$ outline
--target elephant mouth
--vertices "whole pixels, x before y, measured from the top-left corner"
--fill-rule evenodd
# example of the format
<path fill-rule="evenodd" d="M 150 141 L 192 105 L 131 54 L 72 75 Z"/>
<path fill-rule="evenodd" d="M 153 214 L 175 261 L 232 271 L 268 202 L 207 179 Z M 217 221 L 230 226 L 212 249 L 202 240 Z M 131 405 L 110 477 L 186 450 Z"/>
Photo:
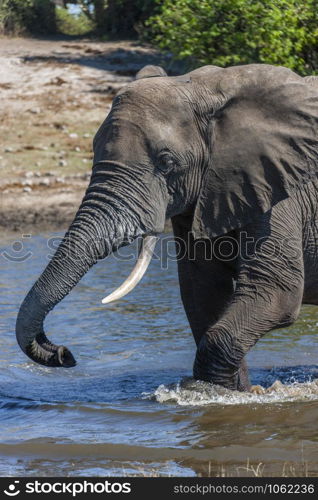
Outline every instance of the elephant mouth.
<path fill-rule="evenodd" d="M 107 304 L 112 302 L 118 300 L 126 295 L 133 290 L 140 281 L 146 272 L 152 258 L 154 250 L 158 237 L 154 235 L 148 235 L 143 237 L 139 252 L 138 258 L 136 263 L 132 271 L 125 281 L 114 291 L 103 299 L 102 302 L 103 304 Z"/>

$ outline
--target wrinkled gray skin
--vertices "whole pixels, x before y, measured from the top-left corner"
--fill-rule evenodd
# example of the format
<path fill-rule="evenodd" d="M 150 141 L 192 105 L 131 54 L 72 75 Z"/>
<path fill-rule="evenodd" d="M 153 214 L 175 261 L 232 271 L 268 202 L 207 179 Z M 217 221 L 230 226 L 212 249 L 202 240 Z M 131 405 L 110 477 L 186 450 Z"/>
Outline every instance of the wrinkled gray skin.
<path fill-rule="evenodd" d="M 111 111 L 94 138 L 94 163 L 90 183 L 81 205 L 57 252 L 23 302 L 17 320 L 16 332 L 19 345 L 30 358 L 44 365 L 70 367 L 76 363 L 67 347 L 53 345 L 45 336 L 43 326 L 47 313 L 66 296 L 95 262 L 139 236 L 163 232 L 165 218 L 172 218 L 179 256 L 178 267 L 182 299 L 197 347 L 194 369 L 194 378 L 214 382 L 230 389 L 249 390 L 249 382 L 244 356 L 267 331 L 292 324 L 297 317 L 302 303 L 318 304 L 318 196 L 317 163 L 318 84 L 315 78 L 304 79 L 284 68 L 261 65 L 250 65 L 224 69 L 208 66 L 179 77 L 166 77 L 164 71 L 147 67 L 139 72 L 138 79 L 120 91 L 114 100 Z M 213 258 L 206 258 L 204 246 L 216 242 Z"/>

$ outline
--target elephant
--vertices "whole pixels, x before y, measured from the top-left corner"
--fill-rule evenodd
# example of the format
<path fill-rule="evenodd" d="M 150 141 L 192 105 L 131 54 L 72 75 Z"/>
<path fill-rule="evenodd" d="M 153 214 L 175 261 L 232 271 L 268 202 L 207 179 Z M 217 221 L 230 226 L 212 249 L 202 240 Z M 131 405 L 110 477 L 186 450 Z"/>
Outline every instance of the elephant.
<path fill-rule="evenodd" d="M 153 65 L 146 65 L 138 71 L 135 78 L 137 80 L 145 78 L 149 78 L 163 76 L 168 76 L 166 72 L 162 67 Z"/>
<path fill-rule="evenodd" d="M 85 273 L 99 260 L 139 237 L 143 242 L 137 266 L 123 285 L 103 302 L 118 299 L 134 287 L 146 270 L 157 235 L 163 231 L 166 219 L 171 219 L 177 251 L 181 297 L 196 345 L 196 354 L 193 369 L 194 378 L 222 386 L 231 390 L 247 391 L 251 388 L 245 356 L 258 340 L 270 330 L 290 326 L 297 319 L 302 303 L 318 305 L 318 86 L 316 77 L 303 78 L 287 68 L 263 64 L 250 64 L 230 67 L 205 66 L 180 76 L 167 76 L 163 69 L 147 67 L 140 71 L 137 79 L 120 90 L 114 98 L 111 110 L 94 137 L 93 146 L 94 154 L 91 178 L 83 200 L 57 251 L 22 303 L 16 322 L 17 341 L 26 356 L 45 366 L 72 367 L 77 363 L 67 347 L 51 344 L 44 332 L 43 323 L 48 312 L 71 291 Z"/>

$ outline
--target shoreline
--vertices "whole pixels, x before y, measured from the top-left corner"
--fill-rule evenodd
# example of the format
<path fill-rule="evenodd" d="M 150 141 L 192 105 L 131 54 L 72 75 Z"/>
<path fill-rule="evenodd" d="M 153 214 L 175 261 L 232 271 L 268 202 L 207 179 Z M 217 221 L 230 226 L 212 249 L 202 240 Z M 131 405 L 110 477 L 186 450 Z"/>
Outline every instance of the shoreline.
<path fill-rule="evenodd" d="M 82 199 L 89 181 L 93 156 L 92 145 L 93 137 L 109 112 L 113 98 L 118 90 L 134 79 L 135 74 L 146 64 L 167 65 L 172 62 L 152 48 L 134 41 L 101 42 L 83 38 L 68 40 L 56 38 L 42 40 L 31 38 L 12 38 L 0 37 L 0 62 L 2 70 L 0 76 L 0 230 L 4 233 L 29 233 L 48 231 L 61 231 L 67 228 L 74 217 Z"/>
<path fill-rule="evenodd" d="M 59 188 L 54 188 L 36 191 L 31 194 L 27 193 L 17 193 L 13 199 L 12 194 L 5 194 L 1 193 L 0 208 L 1 217 L 0 222 L 0 230 L 4 233 L 20 233 L 20 234 L 49 231 L 60 231 L 67 228 L 73 219 L 80 204 L 86 188 L 86 184 L 82 188 L 72 189 L 68 192 L 64 191 Z"/>

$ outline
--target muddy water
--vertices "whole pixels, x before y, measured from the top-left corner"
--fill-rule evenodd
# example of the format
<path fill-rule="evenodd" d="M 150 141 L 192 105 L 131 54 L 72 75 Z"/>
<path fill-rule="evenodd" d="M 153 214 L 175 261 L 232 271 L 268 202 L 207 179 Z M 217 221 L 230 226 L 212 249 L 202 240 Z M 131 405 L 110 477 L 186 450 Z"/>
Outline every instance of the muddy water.
<path fill-rule="evenodd" d="M 314 381 L 318 376 L 318 310 L 312 307 L 304 307 L 299 321 L 290 328 L 276 331 L 261 340 L 248 357 L 252 382 L 269 389 L 276 380 L 280 381 L 263 394 L 239 394 L 191 380 L 191 372 L 195 346 L 180 302 L 175 262 L 170 261 L 166 270 L 166 260 L 153 260 L 149 271 L 135 291 L 119 302 L 104 307 L 100 302 L 106 290 L 119 284 L 131 269 L 130 248 L 125 248 L 120 259 L 113 256 L 95 266 L 65 300 L 51 313 L 45 324 L 50 338 L 69 347 L 79 363 L 74 369 L 50 369 L 30 363 L 16 345 L 14 327 L 17 310 L 22 298 L 46 263 L 50 250 L 47 246 L 48 234 L 23 239 L 23 249 L 10 238 L 2 241 L 0 261 L 0 290 L 1 298 L 0 321 L 0 474 L 57 476 L 62 475 L 170 475 L 175 476 L 208 475 L 247 475 L 318 474 L 318 383 Z"/>

